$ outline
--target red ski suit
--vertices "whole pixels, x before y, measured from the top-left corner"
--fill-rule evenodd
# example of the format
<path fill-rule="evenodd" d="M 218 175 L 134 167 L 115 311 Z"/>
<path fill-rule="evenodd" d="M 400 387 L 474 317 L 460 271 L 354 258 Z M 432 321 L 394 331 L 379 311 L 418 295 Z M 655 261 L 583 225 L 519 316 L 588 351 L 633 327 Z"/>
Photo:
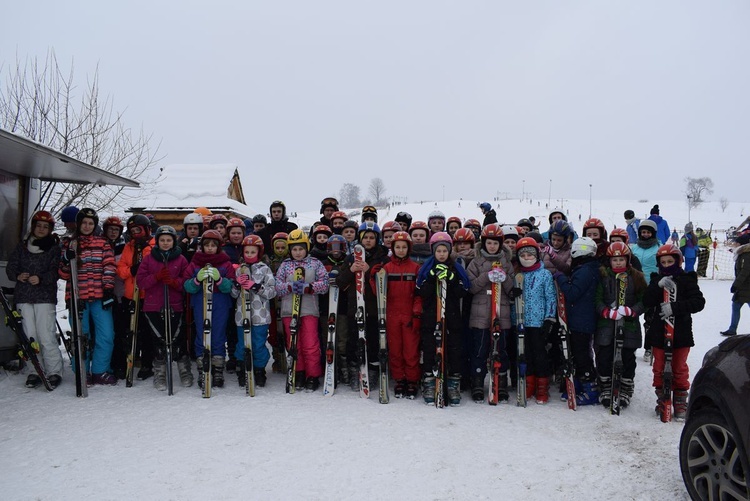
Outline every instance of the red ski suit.
<path fill-rule="evenodd" d="M 420 336 L 418 318 L 421 314 L 421 297 L 416 294 L 416 278 L 420 266 L 409 258 L 401 259 L 391 255 L 390 261 L 381 267 L 387 271 L 387 290 L 386 323 L 390 370 L 391 376 L 395 381 L 404 380 L 412 382 L 418 382 L 421 374 L 419 362 L 420 356 L 419 350 Z M 380 267 L 376 265 L 371 274 L 371 286 L 375 292 L 375 276 Z"/>

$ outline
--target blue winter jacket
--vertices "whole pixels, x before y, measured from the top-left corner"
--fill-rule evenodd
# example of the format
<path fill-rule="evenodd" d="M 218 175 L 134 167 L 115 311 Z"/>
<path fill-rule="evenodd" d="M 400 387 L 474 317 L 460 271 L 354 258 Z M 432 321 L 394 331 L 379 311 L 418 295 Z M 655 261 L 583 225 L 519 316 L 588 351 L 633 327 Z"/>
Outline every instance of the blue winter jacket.
<path fill-rule="evenodd" d="M 632 253 L 640 262 L 641 266 L 641 270 L 648 284 L 652 273 L 658 273 L 658 268 L 656 256 L 659 246 L 658 242 L 654 241 L 652 247 L 643 247 L 637 243 L 629 245 Z M 641 245 L 644 241 L 640 241 Z"/>
<path fill-rule="evenodd" d="M 655 222 L 657 226 L 657 232 L 656 236 L 659 241 L 663 245 L 669 241 L 671 237 L 671 233 L 670 228 L 668 222 L 658 215 L 652 214 L 648 219 Z"/>
<path fill-rule="evenodd" d="M 638 232 L 640 225 L 640 219 L 634 218 L 631 222 L 626 225 L 626 229 L 629 238 L 629 242 L 633 243 L 636 242 L 639 237 Z"/>
<path fill-rule="evenodd" d="M 596 289 L 600 279 L 599 262 L 596 257 L 588 258 L 573 269 L 570 277 L 558 274 L 557 283 L 565 298 L 569 331 L 590 334 L 596 332 L 597 320 L 595 305 L 595 297 Z"/>
<path fill-rule="evenodd" d="M 523 290 L 524 306 L 524 322 L 526 327 L 542 327 L 544 320 L 548 318 L 556 318 L 557 310 L 556 304 L 557 300 L 556 291 L 552 274 L 542 266 L 534 271 L 524 272 L 519 268 L 519 274 L 523 274 L 524 278 Z"/>

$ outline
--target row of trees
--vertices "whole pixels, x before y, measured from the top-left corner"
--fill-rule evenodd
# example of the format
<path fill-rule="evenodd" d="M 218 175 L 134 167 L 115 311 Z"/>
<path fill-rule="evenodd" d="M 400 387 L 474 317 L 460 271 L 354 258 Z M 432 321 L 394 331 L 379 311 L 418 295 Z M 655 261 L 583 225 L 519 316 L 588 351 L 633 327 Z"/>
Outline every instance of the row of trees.
<path fill-rule="evenodd" d="M 688 206 L 692 209 L 700 206 L 706 200 L 705 196 L 708 195 L 713 194 L 713 181 L 708 177 L 697 178 L 687 177 L 685 178 L 686 188 L 685 192 Z M 729 200 L 725 197 L 721 197 L 719 201 L 722 211 L 725 211 L 729 204 Z"/>
<path fill-rule="evenodd" d="M 361 199 L 360 191 L 360 187 L 351 183 L 345 183 L 340 190 L 339 195 L 339 202 L 342 207 L 358 207 L 366 205 L 374 205 L 381 206 L 386 205 L 387 201 L 385 196 L 386 190 L 384 182 L 381 178 L 372 178 L 368 188 L 368 198 Z"/>

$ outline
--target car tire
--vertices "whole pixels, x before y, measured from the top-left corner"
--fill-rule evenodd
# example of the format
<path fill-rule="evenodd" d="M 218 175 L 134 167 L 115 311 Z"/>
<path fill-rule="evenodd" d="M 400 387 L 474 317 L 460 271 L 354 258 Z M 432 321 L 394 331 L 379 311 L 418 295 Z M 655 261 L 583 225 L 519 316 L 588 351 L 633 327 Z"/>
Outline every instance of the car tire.
<path fill-rule="evenodd" d="M 747 455 L 742 443 L 737 440 L 739 436 L 717 409 L 701 409 L 687 420 L 681 436 L 679 453 L 681 472 L 690 497 L 694 500 L 723 499 L 734 499 L 743 500 L 750 499 L 750 491 L 747 484 L 749 470 Z"/>

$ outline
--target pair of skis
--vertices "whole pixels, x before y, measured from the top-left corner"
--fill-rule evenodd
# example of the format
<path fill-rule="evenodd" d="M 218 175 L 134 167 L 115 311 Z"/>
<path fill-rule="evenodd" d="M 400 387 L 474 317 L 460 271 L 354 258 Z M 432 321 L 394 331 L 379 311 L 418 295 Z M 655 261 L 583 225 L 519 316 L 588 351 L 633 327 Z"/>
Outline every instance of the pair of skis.
<path fill-rule="evenodd" d="M 165 364 L 166 374 L 167 392 L 169 396 L 173 395 L 173 373 L 172 369 L 173 353 L 173 335 L 171 318 L 172 312 L 169 296 L 169 286 L 165 283 L 163 286 L 164 300 L 164 308 L 163 312 L 164 320 L 164 330 L 165 336 L 164 340 L 165 348 Z M 168 266 L 166 257 L 164 262 L 165 268 Z"/>
<path fill-rule="evenodd" d="M 443 279 L 437 281 L 437 306 L 436 310 L 437 314 L 436 324 L 434 332 L 436 347 L 436 354 L 433 369 L 433 375 L 435 378 L 435 406 L 442 409 L 445 405 L 445 387 L 446 379 L 445 375 L 446 333 L 445 317 L 447 286 L 447 281 Z"/>
<path fill-rule="evenodd" d="M 203 382 L 202 398 L 211 398 L 211 386 L 212 382 L 211 373 L 212 314 L 213 304 L 213 293 L 215 284 L 211 274 L 211 265 L 209 264 L 204 268 L 206 271 L 206 276 L 203 282 L 203 329 L 202 333 L 203 345 L 203 353 L 202 358 L 196 362 L 201 365 Z"/>
<path fill-rule="evenodd" d="M 357 344 L 357 351 L 359 366 L 360 397 L 365 398 L 369 398 L 370 392 L 370 384 L 369 382 L 366 331 L 365 304 L 364 297 L 364 272 L 359 271 L 355 273 L 355 286 L 356 300 L 355 321 L 357 328 L 358 337 Z M 354 262 L 364 262 L 365 251 L 361 244 L 356 244 L 353 250 Z"/>
<path fill-rule="evenodd" d="M 623 317 L 615 321 L 615 332 L 614 353 L 611 380 L 611 388 L 610 415 L 620 415 L 621 408 L 620 401 L 623 368 L 622 351 L 625 339 L 623 323 Z M 627 273 L 623 272 L 616 275 L 617 291 L 617 299 L 614 307 L 618 308 L 625 305 L 626 292 L 627 288 Z"/>
<path fill-rule="evenodd" d="M 500 311 L 500 283 L 492 283 L 491 290 L 491 337 L 490 341 L 491 345 L 488 361 L 488 370 L 490 375 L 488 393 L 488 401 L 489 405 L 497 405 L 500 399 L 499 389 L 500 387 L 500 375 L 502 367 L 500 356 L 500 347 L 502 336 L 499 311 Z M 493 269 L 502 270 L 501 263 L 496 262 L 491 265 Z M 505 398 L 507 401 L 507 394 Z"/>
<path fill-rule="evenodd" d="M 672 396 L 673 376 L 672 365 L 675 315 L 674 314 L 664 318 L 665 327 L 663 348 L 664 350 L 664 362 L 662 392 L 660 399 L 660 418 L 662 422 L 670 422 L 672 419 Z M 663 301 L 670 304 L 675 302 L 677 298 L 676 287 L 670 288 L 665 287 L 663 290 Z"/>
<path fill-rule="evenodd" d="M 325 369 L 323 387 L 323 396 L 333 396 L 335 389 L 335 378 L 336 370 L 335 366 L 336 352 L 336 325 L 338 313 L 339 287 L 332 283 L 329 287 L 329 312 L 327 322 L 327 337 L 325 349 L 325 360 L 326 364 Z"/>
<path fill-rule="evenodd" d="M 292 312 L 290 324 L 290 341 L 287 356 L 287 366 L 286 393 L 295 394 L 296 374 L 296 370 L 298 355 L 297 350 L 302 294 L 292 294 Z M 303 267 L 297 267 L 294 272 L 293 281 L 296 282 L 304 279 L 304 273 L 305 271 Z"/>
<path fill-rule="evenodd" d="M 571 351 L 570 336 L 567 320 L 566 304 L 564 294 L 557 285 L 557 308 L 558 320 L 560 328 L 559 337 L 563 358 L 562 375 L 565 381 L 568 408 L 575 411 L 577 407 L 576 393 L 574 377 L 575 373 L 575 367 Z"/>
<path fill-rule="evenodd" d="M 515 287 L 522 291 L 515 299 L 517 342 L 517 406 L 526 407 L 527 403 L 526 390 L 527 390 L 526 379 L 526 371 L 527 367 L 525 355 L 525 312 L 524 314 L 525 303 L 523 294 L 524 280 L 524 276 L 522 272 L 515 275 Z"/>
<path fill-rule="evenodd" d="M 132 304 L 130 313 L 131 313 L 129 332 L 131 344 L 130 349 L 126 357 L 126 387 L 133 387 L 134 371 L 134 365 L 137 354 L 138 326 L 138 322 L 140 314 L 140 292 L 134 275 L 133 280 L 134 287 Z M 137 262 L 141 264 L 143 249 L 137 246 L 134 254 Z"/>
<path fill-rule="evenodd" d="M 53 390 L 40 361 L 37 354 L 39 353 L 38 344 L 33 338 L 29 338 L 23 329 L 22 318 L 20 312 L 12 308 L 4 292 L 0 289 L 0 297 L 6 317 L 6 322 L 17 337 L 21 348 L 20 354 L 24 360 L 30 361 L 46 390 L 51 391 Z"/>
<path fill-rule="evenodd" d="M 252 298 L 249 291 L 241 287 L 240 292 L 242 300 L 241 310 L 244 347 L 245 392 L 247 397 L 255 397 L 255 384 L 253 358 L 251 321 L 252 315 Z M 250 270 L 248 266 L 244 264 L 239 269 L 240 273 L 250 276 Z"/>
<path fill-rule="evenodd" d="M 86 353 L 88 344 L 87 337 L 83 332 L 82 325 L 83 313 L 79 300 L 79 291 L 77 261 L 77 255 L 70 261 L 70 320 L 73 336 L 74 371 L 75 375 L 76 396 L 82 398 L 88 397 Z M 77 254 L 77 244 L 77 240 L 72 240 L 69 247 Z"/>

